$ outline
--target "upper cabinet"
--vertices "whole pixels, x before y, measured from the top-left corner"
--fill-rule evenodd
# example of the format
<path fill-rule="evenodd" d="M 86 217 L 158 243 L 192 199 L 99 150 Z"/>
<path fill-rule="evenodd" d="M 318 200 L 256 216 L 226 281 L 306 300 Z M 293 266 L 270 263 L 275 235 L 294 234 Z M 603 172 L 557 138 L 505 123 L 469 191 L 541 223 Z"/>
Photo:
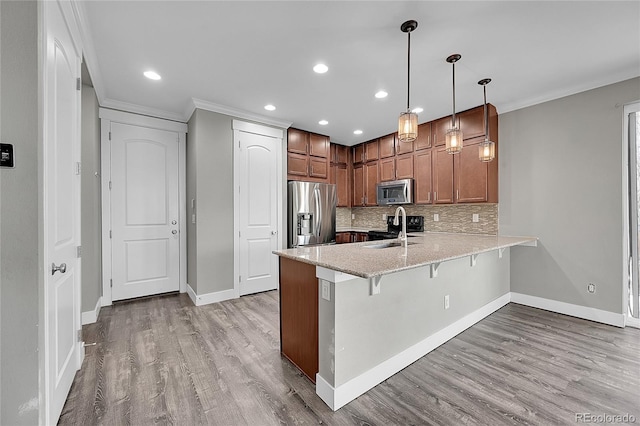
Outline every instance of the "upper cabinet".
<path fill-rule="evenodd" d="M 381 159 L 385 158 L 392 157 L 396 154 L 395 147 L 395 142 L 396 138 L 394 133 L 386 136 L 379 139 L 379 156 Z"/>
<path fill-rule="evenodd" d="M 348 159 L 349 147 L 332 143 L 330 146 L 330 159 L 331 163 L 340 164 L 348 164 Z"/>
<path fill-rule="evenodd" d="M 365 162 L 374 161 L 378 160 L 379 156 L 379 141 L 380 140 L 376 139 L 365 143 L 364 152 L 364 158 Z"/>
<path fill-rule="evenodd" d="M 483 108 L 475 108 L 458 114 L 460 129 L 463 134 L 463 140 L 473 139 L 479 137 L 484 137 L 484 112 Z"/>
<path fill-rule="evenodd" d="M 349 147 L 332 143 L 330 146 L 330 159 L 331 163 L 330 170 L 330 183 L 336 184 L 337 202 L 337 207 L 350 207 L 351 203 L 350 166 L 348 165 L 349 157 Z"/>
<path fill-rule="evenodd" d="M 418 125 L 418 136 L 414 143 L 416 151 L 431 148 L 432 144 L 432 122 L 428 122 Z"/>
<path fill-rule="evenodd" d="M 446 141 L 445 139 L 446 133 L 451 128 L 452 122 L 452 116 L 446 116 L 435 121 L 431 123 L 432 127 L 432 133 L 433 135 L 432 140 L 433 146 L 441 146 L 445 145 Z M 456 119 L 455 122 L 458 127 L 460 120 L 458 115 L 456 115 Z"/>
<path fill-rule="evenodd" d="M 330 150 L 329 137 L 292 128 L 288 129 L 287 144 L 287 180 L 300 180 L 329 183 L 330 178 L 330 173 L 329 156 Z"/>

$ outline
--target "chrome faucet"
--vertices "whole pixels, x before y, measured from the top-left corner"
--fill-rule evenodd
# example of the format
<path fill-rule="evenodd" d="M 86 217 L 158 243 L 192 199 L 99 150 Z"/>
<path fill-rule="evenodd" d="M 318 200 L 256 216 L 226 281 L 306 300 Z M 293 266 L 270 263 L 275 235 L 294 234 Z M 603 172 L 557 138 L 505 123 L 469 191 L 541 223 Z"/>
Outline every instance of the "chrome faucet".
<path fill-rule="evenodd" d="M 393 223 L 394 227 L 399 225 L 399 212 L 402 212 L 402 229 L 398 236 L 398 241 L 403 247 L 407 248 L 407 242 L 406 221 L 407 223 L 406 216 L 406 211 L 402 206 L 398 206 L 396 210 L 394 219 Z"/>

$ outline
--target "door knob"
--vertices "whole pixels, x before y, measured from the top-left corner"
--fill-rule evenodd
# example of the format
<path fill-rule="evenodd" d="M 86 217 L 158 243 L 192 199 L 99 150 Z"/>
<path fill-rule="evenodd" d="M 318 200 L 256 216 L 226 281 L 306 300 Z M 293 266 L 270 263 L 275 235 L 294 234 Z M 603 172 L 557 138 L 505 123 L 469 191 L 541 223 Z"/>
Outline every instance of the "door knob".
<path fill-rule="evenodd" d="M 51 274 L 53 275 L 58 271 L 60 271 L 63 275 L 66 271 L 66 269 L 67 267 L 65 263 L 61 263 L 60 266 L 56 266 L 55 263 L 52 263 L 51 266 Z"/>
<path fill-rule="evenodd" d="M 277 233 L 277 231 L 271 231 L 271 235 L 276 235 Z"/>
<path fill-rule="evenodd" d="M 176 219 L 175 221 L 174 219 L 171 223 L 172 225 L 176 225 L 177 223 Z"/>
<path fill-rule="evenodd" d="M 177 234 L 178 231 L 176 230 L 172 230 L 172 234 L 175 234 L 173 235 Z"/>

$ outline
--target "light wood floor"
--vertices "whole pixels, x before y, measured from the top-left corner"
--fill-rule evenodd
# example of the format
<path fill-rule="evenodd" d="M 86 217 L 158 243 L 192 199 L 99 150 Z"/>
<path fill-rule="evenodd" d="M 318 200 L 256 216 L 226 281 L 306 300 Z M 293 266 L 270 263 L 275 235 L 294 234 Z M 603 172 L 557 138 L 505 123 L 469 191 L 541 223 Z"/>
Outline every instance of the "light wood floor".
<path fill-rule="evenodd" d="M 77 374 L 60 420 L 63 425 L 125 424 L 236 425 L 313 424 L 348 425 L 430 424 L 445 425 L 476 424 L 489 425 L 512 424 L 576 424 L 576 413 L 609 414 L 632 414 L 640 422 L 640 330 L 616 328 L 513 304 L 506 306 L 334 413 L 315 394 L 314 386 L 279 355 L 278 293 L 274 291 L 196 308 L 186 295 L 171 295 L 118 304 L 102 309 L 97 323 L 84 327 L 84 342 L 98 344 L 88 348 L 82 368 Z"/>

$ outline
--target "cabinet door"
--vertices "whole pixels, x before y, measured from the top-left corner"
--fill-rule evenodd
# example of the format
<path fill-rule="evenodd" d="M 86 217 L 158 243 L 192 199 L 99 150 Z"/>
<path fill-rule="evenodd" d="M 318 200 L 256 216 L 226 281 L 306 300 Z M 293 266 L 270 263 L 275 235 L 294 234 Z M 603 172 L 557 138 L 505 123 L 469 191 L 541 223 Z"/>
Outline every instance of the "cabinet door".
<path fill-rule="evenodd" d="M 432 142 L 435 146 L 441 146 L 445 145 L 446 141 L 445 139 L 446 133 L 451 127 L 452 122 L 451 120 L 451 116 L 447 116 L 433 122 L 432 123 L 432 131 L 433 135 Z M 460 116 L 456 115 L 456 125 L 460 126 L 459 125 L 459 117 Z"/>
<path fill-rule="evenodd" d="M 386 158 L 379 160 L 379 165 L 380 181 L 382 182 L 395 180 L 396 176 L 395 158 L 391 157 L 392 158 Z"/>
<path fill-rule="evenodd" d="M 346 165 L 348 161 L 348 147 L 341 145 L 334 145 L 335 149 L 335 154 L 334 159 L 335 163 L 341 164 L 345 164 Z"/>
<path fill-rule="evenodd" d="M 414 177 L 413 156 L 412 154 L 405 154 L 397 157 L 396 162 L 396 168 L 395 179 L 409 179 Z"/>
<path fill-rule="evenodd" d="M 460 128 L 463 134 L 463 140 L 471 139 L 484 136 L 484 112 L 483 107 L 478 107 L 464 112 L 459 115 Z"/>
<path fill-rule="evenodd" d="M 452 154 L 448 154 L 443 146 L 432 151 L 433 159 L 433 179 L 434 203 L 439 204 L 452 204 L 454 201 L 454 196 L 453 173 L 454 159 Z"/>
<path fill-rule="evenodd" d="M 478 138 L 472 142 L 466 143 L 461 152 L 455 155 L 454 164 L 454 181 L 456 189 L 456 203 L 462 203 L 485 202 L 488 200 L 488 163 L 479 161 L 478 156 L 478 150 L 483 138 Z"/>
<path fill-rule="evenodd" d="M 309 155 L 325 158 L 329 158 L 329 137 L 313 133 L 309 134 Z"/>
<path fill-rule="evenodd" d="M 414 202 L 417 204 L 431 204 L 432 200 L 431 196 L 432 190 L 432 150 L 423 150 L 415 153 L 413 158 L 414 160 Z"/>
<path fill-rule="evenodd" d="M 365 143 L 365 155 L 364 157 L 365 161 L 373 161 L 378 160 L 379 156 L 379 140 L 377 139 L 372 141 L 368 142 Z"/>
<path fill-rule="evenodd" d="M 418 137 L 414 142 L 416 151 L 428 148 L 430 148 L 432 144 L 431 141 L 432 137 L 431 122 L 427 122 L 429 123 L 424 123 L 418 126 Z"/>
<path fill-rule="evenodd" d="M 337 232 L 336 235 L 336 244 L 340 244 L 349 243 L 351 242 L 351 232 Z"/>
<path fill-rule="evenodd" d="M 288 128 L 288 143 L 287 147 L 289 152 L 301 154 L 307 154 L 308 149 L 309 133 L 293 128 Z"/>
<path fill-rule="evenodd" d="M 355 241 L 358 242 L 364 242 L 368 241 L 368 233 L 361 232 L 357 232 L 356 234 L 355 232 Z"/>
<path fill-rule="evenodd" d="M 397 155 L 400 155 L 413 152 L 414 150 L 415 145 L 415 141 L 409 142 L 400 142 L 396 137 L 396 151 Z M 420 135 L 420 129 L 417 134 Z"/>
<path fill-rule="evenodd" d="M 378 162 L 371 162 L 364 165 L 365 199 L 365 206 L 377 206 L 377 201 L 376 186 L 379 181 L 378 168 Z"/>
<path fill-rule="evenodd" d="M 365 162 L 364 161 L 364 144 L 360 144 L 353 147 L 353 164 Z"/>
<path fill-rule="evenodd" d="M 332 167 L 336 168 L 335 169 L 335 180 L 337 196 L 337 207 L 351 207 L 350 201 L 349 192 L 350 185 L 349 184 L 349 176 L 348 169 L 346 165 L 337 165 Z"/>
<path fill-rule="evenodd" d="M 329 176 L 329 164 L 327 158 L 309 157 L 309 177 L 311 177 L 323 179 L 327 179 Z"/>
<path fill-rule="evenodd" d="M 287 171 L 288 175 L 293 176 L 304 177 L 308 176 L 308 159 L 309 157 L 303 154 L 297 154 L 289 152 L 287 156 L 288 158 L 287 167 Z"/>
<path fill-rule="evenodd" d="M 362 164 L 353 167 L 353 189 L 352 206 L 364 206 L 364 168 Z"/>
<path fill-rule="evenodd" d="M 391 134 L 386 136 L 379 139 L 379 155 L 381 159 L 384 158 L 393 157 L 395 154 L 395 134 Z"/>

